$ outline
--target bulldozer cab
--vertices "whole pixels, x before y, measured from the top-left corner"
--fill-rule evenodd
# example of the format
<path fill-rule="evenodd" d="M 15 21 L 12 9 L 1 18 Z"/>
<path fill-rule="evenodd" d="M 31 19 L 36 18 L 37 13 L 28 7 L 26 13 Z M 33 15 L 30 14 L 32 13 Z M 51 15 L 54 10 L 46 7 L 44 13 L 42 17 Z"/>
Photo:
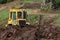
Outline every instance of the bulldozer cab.
<path fill-rule="evenodd" d="M 22 9 L 10 9 L 9 17 L 8 22 L 9 25 L 25 25 L 26 23 L 26 12 Z"/>

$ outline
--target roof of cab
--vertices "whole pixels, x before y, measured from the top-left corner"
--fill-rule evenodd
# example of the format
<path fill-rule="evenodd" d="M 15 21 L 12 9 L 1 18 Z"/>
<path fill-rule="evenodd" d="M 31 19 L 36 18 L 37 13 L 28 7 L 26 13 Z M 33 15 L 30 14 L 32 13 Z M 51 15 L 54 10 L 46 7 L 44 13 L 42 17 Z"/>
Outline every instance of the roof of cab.
<path fill-rule="evenodd" d="M 16 12 L 20 11 L 23 12 L 25 10 L 23 9 L 10 9 L 10 12 Z"/>

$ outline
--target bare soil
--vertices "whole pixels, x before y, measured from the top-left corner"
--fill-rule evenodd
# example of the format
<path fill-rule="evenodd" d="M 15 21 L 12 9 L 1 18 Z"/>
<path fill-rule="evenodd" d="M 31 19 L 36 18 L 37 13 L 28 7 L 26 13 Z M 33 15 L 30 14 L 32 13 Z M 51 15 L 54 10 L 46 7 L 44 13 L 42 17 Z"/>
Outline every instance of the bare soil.
<path fill-rule="evenodd" d="M 0 40 L 39 40 L 43 39 L 50 40 L 50 39 L 55 40 L 60 40 L 60 27 L 55 26 L 51 25 L 46 26 L 44 25 L 45 26 L 40 26 L 40 25 L 35 27 L 30 25 L 31 26 L 26 27 L 22 29 L 12 28 L 13 29 L 5 28 L 1 28 L 0 31 Z M 38 29 L 38 27 L 39 27 L 39 28 Z"/>
<path fill-rule="evenodd" d="M 54 18 L 49 18 L 48 21 L 45 21 L 43 17 L 43 20 L 41 17 L 40 23 L 37 25 L 26 25 L 26 26 L 22 28 L 18 28 L 18 26 L 11 27 L 7 27 L 7 28 L 3 26 L 0 28 L 0 40 L 46 40 L 44 39 L 49 40 L 60 40 L 60 27 L 55 25 L 51 24 L 54 20 Z"/>
<path fill-rule="evenodd" d="M 30 4 L 26 4 L 22 6 L 21 7 L 21 8 L 25 9 L 29 8 L 27 9 L 32 9 L 41 8 L 41 3 L 32 3 Z"/>

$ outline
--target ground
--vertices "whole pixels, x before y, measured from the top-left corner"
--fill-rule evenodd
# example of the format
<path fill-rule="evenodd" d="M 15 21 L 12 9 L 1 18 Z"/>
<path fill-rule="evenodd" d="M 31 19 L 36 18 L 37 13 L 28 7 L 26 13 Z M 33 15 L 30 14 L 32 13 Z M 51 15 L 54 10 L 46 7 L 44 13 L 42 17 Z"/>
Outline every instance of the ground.
<path fill-rule="evenodd" d="M 22 6 L 24 7 L 23 5 L 25 4 L 21 5 L 18 3 L 18 1 L 16 0 L 16 1 L 10 3 L 4 4 L 0 6 L 2 8 L 0 9 L 0 38 L 1 40 L 39 40 L 42 39 L 42 40 L 45 40 L 46 39 L 46 40 L 60 40 L 60 25 L 59 24 L 60 24 L 60 12 L 53 11 L 53 12 L 41 12 L 40 9 L 25 9 L 27 11 L 27 14 L 26 17 L 27 17 L 27 21 L 30 22 L 31 25 L 26 25 L 24 28 L 21 29 L 21 28 L 18 28 L 17 26 L 16 27 L 12 27 L 12 28 L 5 28 L 5 25 L 7 24 L 8 18 L 9 17 L 9 9 L 13 7 L 17 7 L 18 8 Z M 40 15 L 43 15 L 42 19 L 40 19 Z M 39 24 L 39 22 L 41 23 Z M 29 6 L 29 5 L 28 5 Z M 34 5 L 33 5 L 34 6 Z M 26 7 L 26 6 L 25 7 Z M 59 26 L 58 26 L 59 25 Z M 52 31 L 53 30 L 53 31 Z"/>

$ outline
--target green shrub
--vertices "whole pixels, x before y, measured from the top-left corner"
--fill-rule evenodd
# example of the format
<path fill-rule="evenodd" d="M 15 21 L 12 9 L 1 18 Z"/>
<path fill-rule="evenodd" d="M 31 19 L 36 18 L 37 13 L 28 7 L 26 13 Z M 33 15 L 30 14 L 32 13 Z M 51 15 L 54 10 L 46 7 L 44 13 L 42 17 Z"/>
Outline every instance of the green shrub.
<path fill-rule="evenodd" d="M 7 2 L 7 0 L 0 0 L 0 4 L 3 4 Z"/>
<path fill-rule="evenodd" d="M 27 17 L 27 21 L 32 24 L 36 24 L 34 23 L 38 24 L 39 22 L 39 15 L 37 14 L 29 14 Z"/>
<path fill-rule="evenodd" d="M 45 12 L 49 12 L 53 9 L 49 6 L 45 7 L 40 8 L 40 11 Z"/>
<path fill-rule="evenodd" d="M 2 4 L 13 1 L 15 0 L 0 0 L 0 4 Z"/>
<path fill-rule="evenodd" d="M 7 2 L 11 2 L 15 0 L 7 0 Z"/>

